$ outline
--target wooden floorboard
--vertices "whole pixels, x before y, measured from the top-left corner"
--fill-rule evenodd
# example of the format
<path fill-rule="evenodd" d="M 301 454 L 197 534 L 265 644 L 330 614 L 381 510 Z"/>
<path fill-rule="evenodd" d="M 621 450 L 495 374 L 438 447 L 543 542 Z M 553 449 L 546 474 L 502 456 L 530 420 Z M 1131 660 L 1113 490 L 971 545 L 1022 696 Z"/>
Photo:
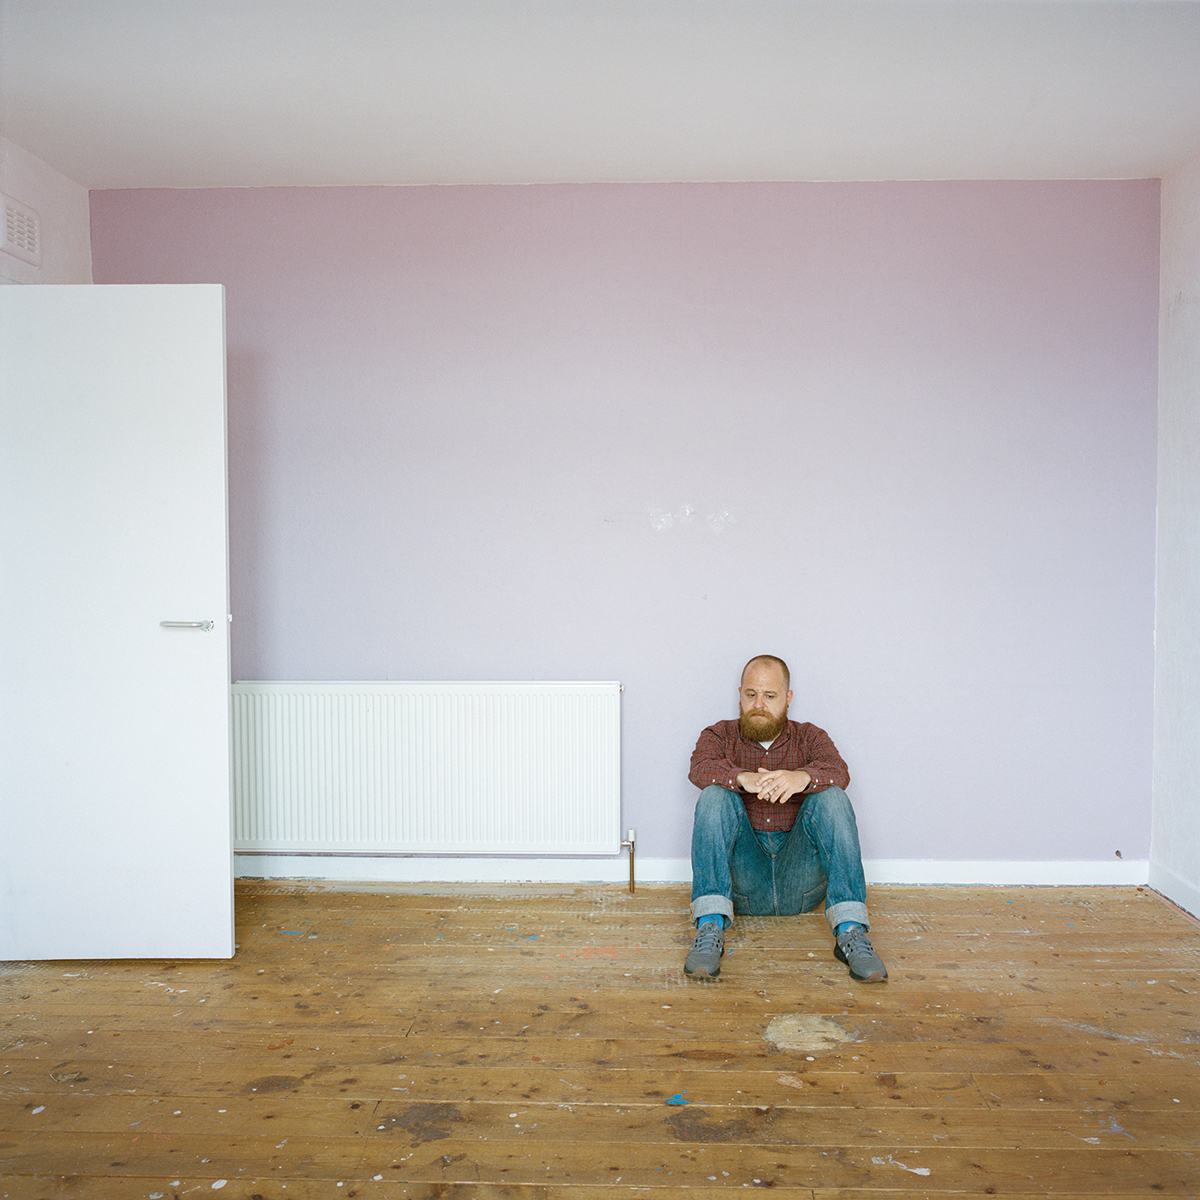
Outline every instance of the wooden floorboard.
<path fill-rule="evenodd" d="M 731 932 L 719 981 L 688 981 L 680 967 L 690 939 L 686 888 L 642 886 L 633 896 L 618 887 L 254 884 L 237 887 L 237 954 L 230 962 L 148 961 L 7 964 L 0 966 L 0 1198 L 199 1196 L 304 1200 L 339 1196 L 469 1200 L 608 1200 L 649 1191 L 659 1200 L 719 1189 L 768 1188 L 791 1200 L 891 1200 L 959 1194 L 1011 1197 L 1200 1196 L 1200 925 L 1147 890 L 1134 888 L 872 888 L 873 937 L 892 974 L 886 986 L 858 986 L 832 957 L 830 934 L 821 917 L 741 919 Z"/>

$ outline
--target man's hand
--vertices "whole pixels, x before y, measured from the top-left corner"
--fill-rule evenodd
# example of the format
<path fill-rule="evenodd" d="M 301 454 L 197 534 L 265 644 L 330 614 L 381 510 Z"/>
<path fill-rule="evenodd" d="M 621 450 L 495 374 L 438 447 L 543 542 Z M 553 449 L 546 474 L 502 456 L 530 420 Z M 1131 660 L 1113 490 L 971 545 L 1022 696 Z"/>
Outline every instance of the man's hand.
<path fill-rule="evenodd" d="M 755 772 L 743 771 L 737 777 L 737 784 L 743 790 L 757 794 L 760 798 L 773 803 L 781 803 L 802 792 L 808 787 L 812 779 L 811 775 L 805 770 L 788 771 L 784 770 L 767 771 L 764 767 Z"/>

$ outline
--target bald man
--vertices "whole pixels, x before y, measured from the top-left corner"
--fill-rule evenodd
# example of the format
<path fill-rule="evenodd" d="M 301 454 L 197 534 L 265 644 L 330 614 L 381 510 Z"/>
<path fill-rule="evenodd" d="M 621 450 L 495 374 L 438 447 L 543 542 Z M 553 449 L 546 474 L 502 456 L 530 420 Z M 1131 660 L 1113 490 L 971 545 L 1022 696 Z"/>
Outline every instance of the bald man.
<path fill-rule="evenodd" d="M 847 766 L 828 735 L 813 724 L 790 721 L 787 712 L 793 697 L 787 664 L 778 657 L 760 654 L 745 664 L 739 689 L 740 719 L 719 722 L 702 731 L 691 759 L 689 778 L 701 791 L 697 801 L 692 840 L 693 879 L 691 913 L 697 932 L 683 969 L 694 978 L 718 977 L 726 930 L 735 915 L 790 915 L 812 911 L 822 903 L 835 938 L 833 952 L 859 983 L 885 982 L 888 972 L 870 942 L 864 878 L 855 816 L 845 789 L 849 781 Z"/>

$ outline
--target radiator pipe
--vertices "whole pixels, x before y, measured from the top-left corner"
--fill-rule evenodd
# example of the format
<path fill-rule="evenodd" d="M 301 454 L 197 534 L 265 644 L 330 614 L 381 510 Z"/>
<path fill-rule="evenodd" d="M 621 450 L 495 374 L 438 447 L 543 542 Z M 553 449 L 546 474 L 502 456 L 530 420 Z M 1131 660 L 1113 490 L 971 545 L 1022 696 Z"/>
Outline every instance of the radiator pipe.
<path fill-rule="evenodd" d="M 629 891 L 632 895 L 635 891 L 635 830 L 631 827 L 628 831 L 628 839 L 621 842 L 622 847 L 628 846 L 629 850 Z"/>

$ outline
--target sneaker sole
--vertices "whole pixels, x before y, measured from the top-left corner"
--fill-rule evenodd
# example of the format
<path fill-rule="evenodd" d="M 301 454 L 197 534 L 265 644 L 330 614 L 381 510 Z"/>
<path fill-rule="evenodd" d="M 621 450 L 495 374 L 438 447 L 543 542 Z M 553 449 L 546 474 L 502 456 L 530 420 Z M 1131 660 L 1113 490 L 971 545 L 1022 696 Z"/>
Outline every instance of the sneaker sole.
<path fill-rule="evenodd" d="M 858 982 L 870 984 L 871 983 L 885 983 L 889 980 L 885 972 L 882 974 L 878 972 L 873 973 L 869 976 L 863 977 L 850 972 L 851 978 Z"/>
<path fill-rule="evenodd" d="M 857 974 L 851 969 L 845 957 L 840 951 L 840 947 L 835 946 L 834 957 L 847 966 L 850 977 L 857 982 L 868 984 L 873 983 L 885 983 L 889 980 L 886 971 L 881 972 L 874 972 L 865 977 Z"/>

